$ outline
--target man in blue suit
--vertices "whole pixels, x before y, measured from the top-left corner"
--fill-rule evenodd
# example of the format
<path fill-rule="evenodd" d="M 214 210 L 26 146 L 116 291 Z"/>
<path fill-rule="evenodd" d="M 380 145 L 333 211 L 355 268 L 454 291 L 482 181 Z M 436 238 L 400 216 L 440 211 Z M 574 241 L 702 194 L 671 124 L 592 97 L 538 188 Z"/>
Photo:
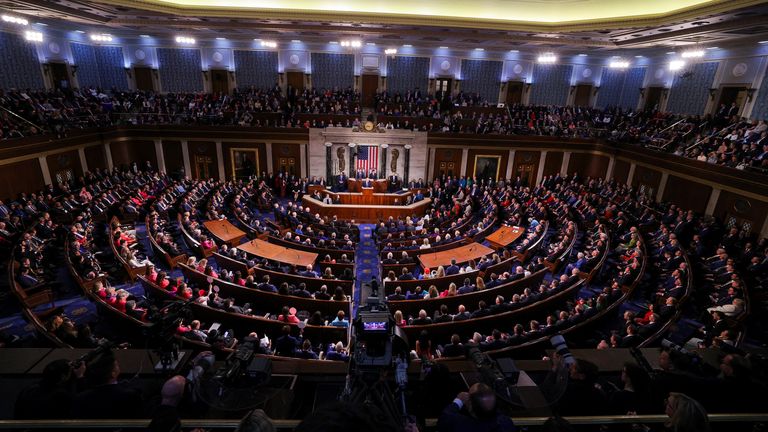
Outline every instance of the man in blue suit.
<path fill-rule="evenodd" d="M 451 261 L 451 265 L 445 269 L 445 272 L 446 276 L 454 275 L 459 273 L 460 272 L 460 268 L 456 265 L 456 261 L 457 260 L 453 259 Z"/>

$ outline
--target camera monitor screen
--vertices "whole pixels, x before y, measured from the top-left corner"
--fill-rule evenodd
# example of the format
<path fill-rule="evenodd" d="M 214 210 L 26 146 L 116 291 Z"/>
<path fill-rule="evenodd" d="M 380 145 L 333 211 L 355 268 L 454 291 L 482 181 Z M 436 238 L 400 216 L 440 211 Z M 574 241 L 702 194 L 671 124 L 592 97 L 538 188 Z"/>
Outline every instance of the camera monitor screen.
<path fill-rule="evenodd" d="M 387 332 L 387 321 L 372 321 L 370 322 L 363 322 L 363 331 L 382 332 Z"/>

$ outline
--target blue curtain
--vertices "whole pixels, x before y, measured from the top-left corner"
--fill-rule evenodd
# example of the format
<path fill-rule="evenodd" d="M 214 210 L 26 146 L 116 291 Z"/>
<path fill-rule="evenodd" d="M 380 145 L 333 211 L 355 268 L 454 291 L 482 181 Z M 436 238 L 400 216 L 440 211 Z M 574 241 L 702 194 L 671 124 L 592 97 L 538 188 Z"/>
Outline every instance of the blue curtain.
<path fill-rule="evenodd" d="M 533 70 L 533 83 L 530 98 L 530 103 L 536 105 L 565 105 L 568 97 L 572 72 L 572 65 L 551 65 L 535 64 Z"/>
<path fill-rule="evenodd" d="M 423 94 L 427 94 L 429 79 L 429 67 L 430 59 L 425 57 L 396 56 L 393 58 L 389 58 L 387 66 L 387 89 L 390 93 L 394 93 L 398 92 L 402 93 L 419 88 Z"/>
<path fill-rule="evenodd" d="M 34 45 L 24 40 L 21 36 L 10 33 L 0 32 L 0 53 L 2 53 L 2 61 L 0 61 L 0 87 L 7 89 L 13 88 L 18 89 L 30 89 L 37 90 L 45 88 L 39 60 Z"/>
<path fill-rule="evenodd" d="M 107 46 L 93 46 L 84 44 L 72 43 L 71 46 L 74 62 L 77 67 L 77 77 L 80 87 L 98 87 L 106 91 L 114 88 L 118 90 L 124 90 L 128 88 L 128 84 L 124 67 L 124 61 L 121 47 Z"/>
<path fill-rule="evenodd" d="M 755 97 L 756 97 L 755 103 L 750 116 L 752 119 L 761 120 L 768 120 L 768 74 L 761 83 L 760 88 Z"/>
<path fill-rule="evenodd" d="M 354 86 L 354 54 L 317 53 L 311 53 L 312 85 L 314 89 L 332 89 L 337 88 L 342 90 Z"/>
<path fill-rule="evenodd" d="M 634 68 L 623 70 L 606 68 L 603 68 L 600 87 L 596 102 L 596 107 L 601 108 L 605 108 L 609 106 L 616 107 L 621 107 L 627 109 L 636 109 L 639 99 L 639 90 L 642 86 L 645 73 L 645 68 Z"/>
<path fill-rule="evenodd" d="M 709 89 L 711 88 L 718 66 L 718 62 L 696 63 L 692 68 L 688 69 L 684 72 L 676 72 L 670 92 L 669 100 L 667 104 L 667 111 L 679 114 L 700 115 L 704 113 L 709 97 Z"/>
<path fill-rule="evenodd" d="M 158 48 L 157 53 L 160 79 L 163 92 L 191 92 L 202 91 L 204 88 L 201 69 L 201 53 L 199 49 L 186 49 Z"/>
<path fill-rule="evenodd" d="M 476 93 L 482 98 L 492 103 L 497 103 L 500 90 L 501 77 L 503 62 L 499 61 L 473 60 L 462 60 L 461 65 L 461 77 L 462 79 L 461 88 L 464 93 Z"/>
<path fill-rule="evenodd" d="M 248 88 L 253 87 L 259 89 L 267 89 L 271 88 L 277 83 L 278 65 L 278 56 L 277 52 L 269 51 L 248 51 L 234 50 L 234 60 L 238 86 L 241 88 Z"/>

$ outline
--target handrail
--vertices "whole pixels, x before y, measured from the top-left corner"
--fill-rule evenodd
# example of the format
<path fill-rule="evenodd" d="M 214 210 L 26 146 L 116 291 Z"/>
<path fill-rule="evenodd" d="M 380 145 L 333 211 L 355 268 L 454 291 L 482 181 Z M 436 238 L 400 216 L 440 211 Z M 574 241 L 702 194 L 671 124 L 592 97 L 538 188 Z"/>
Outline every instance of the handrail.
<path fill-rule="evenodd" d="M 147 419 L 72 420 L 68 419 L 60 420 L 0 420 L 0 430 L 17 429 L 101 429 L 108 428 L 141 429 L 147 428 L 151 420 Z M 583 416 L 565 417 L 563 418 L 573 425 L 643 424 L 656 424 L 663 423 L 669 420 L 668 416 L 661 414 L 648 415 Z M 182 428 L 227 429 L 233 430 L 239 425 L 240 419 L 181 419 Z M 718 413 L 708 415 L 709 421 L 713 423 L 746 422 L 768 422 L 768 413 L 746 413 L 732 414 Z M 513 422 L 518 426 L 541 426 L 547 421 L 549 417 L 538 416 L 532 417 L 512 417 Z M 297 419 L 270 419 L 276 429 L 285 430 L 295 429 L 302 421 Z M 425 427 L 434 428 L 437 424 L 437 418 L 425 419 Z"/>
<path fill-rule="evenodd" d="M 1 106 L 0 105 L 0 109 L 18 118 L 22 121 L 31 125 L 41 131 L 47 130 L 44 128 L 39 126 L 19 115 L 13 111 L 5 107 Z"/>
<path fill-rule="evenodd" d="M 727 127 L 711 134 L 706 137 L 702 138 L 690 146 L 686 148 L 685 152 L 687 153 L 689 151 L 693 148 L 698 146 L 699 144 L 705 140 L 720 134 L 731 129 L 739 123 L 733 123 Z"/>

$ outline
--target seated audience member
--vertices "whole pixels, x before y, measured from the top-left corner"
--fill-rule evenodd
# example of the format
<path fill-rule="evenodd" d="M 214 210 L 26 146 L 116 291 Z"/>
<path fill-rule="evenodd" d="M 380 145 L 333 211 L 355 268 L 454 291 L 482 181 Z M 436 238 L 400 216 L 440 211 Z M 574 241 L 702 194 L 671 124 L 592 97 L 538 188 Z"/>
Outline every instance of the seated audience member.
<path fill-rule="evenodd" d="M 111 352 L 107 352 L 100 355 L 86 366 L 86 377 L 90 384 L 90 388 L 77 395 L 73 400 L 72 418 L 89 419 L 144 418 L 144 404 L 140 392 L 118 382 L 120 371 L 119 363 Z"/>

